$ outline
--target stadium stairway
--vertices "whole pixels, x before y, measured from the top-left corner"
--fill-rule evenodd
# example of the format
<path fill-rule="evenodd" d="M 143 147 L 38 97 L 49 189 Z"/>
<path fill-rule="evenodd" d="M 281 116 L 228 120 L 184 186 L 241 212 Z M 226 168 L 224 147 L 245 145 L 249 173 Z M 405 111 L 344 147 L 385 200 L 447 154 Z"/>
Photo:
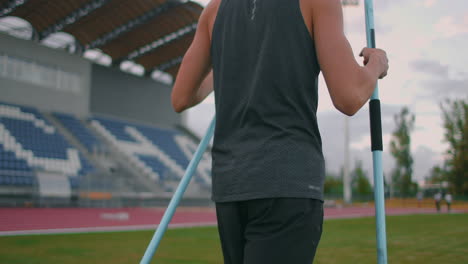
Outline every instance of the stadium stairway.
<path fill-rule="evenodd" d="M 83 176 L 80 180 L 80 186 L 78 191 L 82 193 L 97 192 L 107 192 L 111 193 L 114 192 L 127 191 L 128 189 L 126 184 L 122 183 L 122 180 L 111 174 L 103 164 L 99 162 L 95 155 L 88 150 L 79 139 L 60 122 L 52 113 L 41 111 L 41 113 L 45 119 L 51 123 L 72 146 L 79 150 L 79 152 L 95 167 L 95 172 Z"/>
<path fill-rule="evenodd" d="M 80 152 L 95 168 L 99 168 L 100 170 L 104 170 L 105 168 L 98 162 L 97 162 L 85 146 L 67 129 L 63 126 L 61 122 L 56 119 L 51 113 L 41 111 L 41 113 L 44 117 L 48 121 L 56 128 L 73 147 L 77 148 Z"/>
<path fill-rule="evenodd" d="M 161 128 L 157 126 L 150 125 L 112 118 L 100 117 L 92 117 L 89 127 L 113 148 L 112 152 L 119 156 L 128 168 L 132 170 L 139 178 L 149 184 L 158 186 L 164 192 L 158 192 L 162 197 L 171 196 L 178 185 L 188 163 L 187 151 L 192 151 L 187 149 L 196 148 L 196 141 L 191 142 L 190 138 L 179 131 L 169 128 Z M 206 163 L 205 166 L 200 166 L 186 192 L 185 196 L 197 198 L 205 198 L 210 196 L 211 178 L 207 184 L 206 179 L 206 175 L 200 176 L 200 170 L 206 169 Z M 208 157 L 205 157 L 205 163 Z"/>
<path fill-rule="evenodd" d="M 112 151 L 106 151 L 102 148 L 98 151 L 91 151 L 67 128 L 63 124 L 54 114 L 48 113 L 43 113 L 44 116 L 64 135 L 67 140 L 83 153 L 86 158 L 91 161 L 94 166 L 99 169 L 99 173 L 90 174 L 83 178 L 81 191 L 108 191 L 112 193 L 114 197 L 124 193 L 129 193 L 150 192 L 151 190 L 146 182 L 142 182 L 138 180 L 135 181 L 135 174 L 125 166 L 121 165 L 126 163 L 114 155 Z M 77 118 L 76 121 L 80 122 L 84 129 L 92 131 L 85 122 Z M 91 190 L 87 190 L 87 186 L 96 186 Z M 95 133 L 92 134 L 96 137 Z"/>
<path fill-rule="evenodd" d="M 110 149 L 107 153 L 108 157 L 116 162 L 117 166 L 116 170 L 124 174 L 131 174 L 133 177 L 127 177 L 127 181 L 132 180 L 129 182 L 127 182 L 127 186 L 132 186 L 131 189 L 140 192 L 160 193 L 164 193 L 164 189 L 159 185 L 147 177 L 136 167 L 131 165 L 127 157 L 114 145 L 97 131 L 95 127 L 90 124 L 86 122 L 83 122 L 89 130 L 93 131 L 94 133 L 102 142 L 106 142 L 106 146 Z"/>

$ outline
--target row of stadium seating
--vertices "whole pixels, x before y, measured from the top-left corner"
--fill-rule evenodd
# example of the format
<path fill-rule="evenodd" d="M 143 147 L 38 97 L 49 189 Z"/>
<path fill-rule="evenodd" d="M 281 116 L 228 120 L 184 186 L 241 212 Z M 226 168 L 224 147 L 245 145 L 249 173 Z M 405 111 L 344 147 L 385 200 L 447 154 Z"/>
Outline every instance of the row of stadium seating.
<path fill-rule="evenodd" d="M 23 186 L 32 186 L 35 182 L 35 178 L 32 176 L 16 176 L 4 175 L 0 174 L 0 186 L 4 185 Z"/>
<path fill-rule="evenodd" d="M 95 170 L 79 151 L 71 145 L 45 117 L 36 108 L 0 103 L 0 171 L 8 171 L 8 175 L 1 175 L 0 185 L 27 185 L 35 182 L 34 177 L 29 176 L 28 181 L 20 174 L 16 175 L 16 172 L 32 172 L 37 169 L 41 170 L 61 173 L 68 176 L 72 188 L 80 187 L 80 178 Z M 196 146 L 189 138 L 174 129 L 166 129 L 105 117 L 93 117 L 88 120 L 99 134 L 117 147 L 128 159 L 129 163 L 138 168 L 163 186 L 165 181 L 175 181 L 179 180 L 188 164 Z M 104 144 L 82 121 L 73 115 L 61 113 L 53 113 L 53 117 L 58 121 L 90 152 Z M 210 186 L 211 180 L 207 177 L 208 173 L 202 173 L 198 171 L 195 176 L 195 181 L 203 185 Z"/>
<path fill-rule="evenodd" d="M 3 149 L 3 145 L 0 145 L 0 168 L 4 170 L 19 171 L 31 171 L 31 169 L 25 160 L 19 159 L 17 159 L 14 153 L 10 151 L 6 151 Z"/>
<path fill-rule="evenodd" d="M 179 180 L 189 162 L 194 150 L 193 142 L 176 130 L 170 129 L 166 129 L 109 118 L 97 117 L 92 118 L 92 124 L 97 131 L 105 138 L 114 144 L 120 151 L 126 155 L 133 164 L 149 175 L 149 177 L 159 182 Z M 200 173 L 196 173 L 194 178 L 199 183 L 210 186 L 211 182 L 205 177 L 200 177 Z M 178 142 L 178 140 L 187 143 L 191 143 L 192 147 L 190 153 L 184 152 L 182 148 L 183 143 Z"/>
<path fill-rule="evenodd" d="M 92 134 L 87 127 L 85 127 L 79 119 L 72 115 L 61 113 L 56 113 L 56 112 L 52 115 L 60 121 L 62 125 L 68 129 L 80 142 L 82 144 L 86 147 L 89 152 L 91 152 L 100 145 L 99 141 L 96 136 Z"/>
<path fill-rule="evenodd" d="M 164 140 L 172 140 L 164 136 L 168 133 L 175 133 L 175 131 L 167 131 L 160 129 L 132 123 L 126 121 L 108 118 L 98 117 L 94 117 L 92 121 L 93 126 L 100 132 L 102 136 L 111 142 L 126 155 L 134 166 L 138 167 L 143 171 L 151 178 L 157 181 L 165 180 L 163 175 L 168 174 L 168 170 L 175 166 L 176 162 L 171 156 L 167 158 L 172 160 L 171 164 L 164 165 L 161 161 L 160 157 L 168 154 L 166 149 L 160 148 L 161 144 Z M 157 140 L 150 140 L 155 138 Z M 178 156 L 179 160 L 182 158 Z"/>
<path fill-rule="evenodd" d="M 24 177 L 16 176 L 11 172 L 20 171 L 30 171 L 33 169 L 38 169 L 48 171 L 58 172 L 71 177 L 79 177 L 87 174 L 93 171 L 93 167 L 76 148 L 72 147 L 50 122 L 47 121 L 37 109 L 16 105 L 1 103 L 0 106 L 0 170 L 5 171 L 9 171 L 9 175 L 2 175 L 2 183 L 16 185 L 32 184 L 34 181 Z"/>

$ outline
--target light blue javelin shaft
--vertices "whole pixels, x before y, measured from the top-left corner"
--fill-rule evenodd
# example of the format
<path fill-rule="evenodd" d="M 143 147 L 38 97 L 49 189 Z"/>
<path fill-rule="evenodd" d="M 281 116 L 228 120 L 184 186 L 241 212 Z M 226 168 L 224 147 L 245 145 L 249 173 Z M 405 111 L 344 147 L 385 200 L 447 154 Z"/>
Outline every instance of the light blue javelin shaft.
<path fill-rule="evenodd" d="M 387 254 L 386 233 L 385 212 L 384 191 L 384 187 L 382 165 L 382 147 L 373 148 L 373 162 L 374 184 L 374 194 L 376 218 L 377 256 L 378 264 L 387 264 Z M 372 0 L 365 0 L 366 31 L 367 41 L 367 46 L 371 48 L 376 48 L 375 39 L 374 16 L 373 4 Z M 371 97 L 371 100 L 378 105 L 378 110 L 371 106 L 371 122 L 380 122 L 377 124 L 379 128 L 378 131 L 380 135 L 377 135 L 371 131 L 371 136 L 381 138 L 376 140 L 380 142 L 380 146 L 382 141 L 380 113 L 380 106 L 378 84 L 376 87 Z M 371 123 L 371 129 L 374 124 Z M 380 115 L 377 117 L 374 115 Z"/>
<path fill-rule="evenodd" d="M 146 250 L 144 255 L 139 264 L 148 264 L 151 260 L 158 247 L 161 240 L 164 234 L 167 229 L 169 223 L 172 218 L 179 203 L 192 177 L 195 172 L 198 165 L 212 137 L 214 132 L 215 122 L 215 116 L 213 119 L 204 137 L 200 143 L 194 155 L 187 168 L 185 173 L 174 194 L 152 239 Z"/>
<path fill-rule="evenodd" d="M 384 192 L 384 188 L 382 166 L 382 151 L 373 151 L 374 181 L 374 190 L 375 208 L 376 214 L 377 250 L 377 254 L 378 264 L 387 264 L 387 253 L 386 232 L 385 213 Z"/>

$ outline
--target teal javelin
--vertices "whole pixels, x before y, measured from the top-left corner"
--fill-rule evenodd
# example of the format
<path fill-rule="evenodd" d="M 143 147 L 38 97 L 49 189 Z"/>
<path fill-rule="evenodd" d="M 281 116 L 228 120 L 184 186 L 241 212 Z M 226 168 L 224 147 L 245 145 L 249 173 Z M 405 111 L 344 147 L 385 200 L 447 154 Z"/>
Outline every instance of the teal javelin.
<path fill-rule="evenodd" d="M 378 264 L 387 264 L 386 226 L 385 221 L 384 187 L 382 165 L 382 153 L 383 149 L 382 142 L 382 137 L 381 116 L 378 84 L 376 87 L 372 95 L 369 103 L 370 113 L 371 141 L 371 145 L 373 156 L 374 193 L 376 217 L 377 256 Z M 374 17 L 373 4 L 372 0 L 365 0 L 366 33 L 367 39 L 367 46 L 370 48 L 376 48 L 375 38 Z"/>
<path fill-rule="evenodd" d="M 214 117 L 204 137 L 201 141 L 194 155 L 187 168 L 185 173 L 178 186 L 173 196 L 153 237 L 145 252 L 140 264 L 148 264 L 151 260 L 159 245 L 162 238 L 164 234 L 167 229 L 168 225 L 171 220 L 180 201 L 193 175 L 196 171 L 196 169 L 214 133 L 215 123 L 215 117 Z"/>

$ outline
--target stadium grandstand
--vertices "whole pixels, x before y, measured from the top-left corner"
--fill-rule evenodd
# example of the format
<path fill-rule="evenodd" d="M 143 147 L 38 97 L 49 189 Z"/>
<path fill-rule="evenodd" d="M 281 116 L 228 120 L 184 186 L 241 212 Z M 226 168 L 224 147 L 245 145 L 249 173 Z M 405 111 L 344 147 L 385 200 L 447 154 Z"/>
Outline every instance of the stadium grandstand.
<path fill-rule="evenodd" d="M 170 104 L 171 84 L 177 74 L 182 58 L 193 38 L 203 6 L 191 1 L 167 0 L 0 0 L 0 206 L 62 207 L 79 206 L 113 207 L 118 206 L 150 206 L 166 204 L 171 197 L 197 147 L 199 139 L 184 125 L 185 116 L 174 112 Z M 206 152 L 185 195 L 185 204 L 210 204 L 211 173 L 211 155 Z"/>

